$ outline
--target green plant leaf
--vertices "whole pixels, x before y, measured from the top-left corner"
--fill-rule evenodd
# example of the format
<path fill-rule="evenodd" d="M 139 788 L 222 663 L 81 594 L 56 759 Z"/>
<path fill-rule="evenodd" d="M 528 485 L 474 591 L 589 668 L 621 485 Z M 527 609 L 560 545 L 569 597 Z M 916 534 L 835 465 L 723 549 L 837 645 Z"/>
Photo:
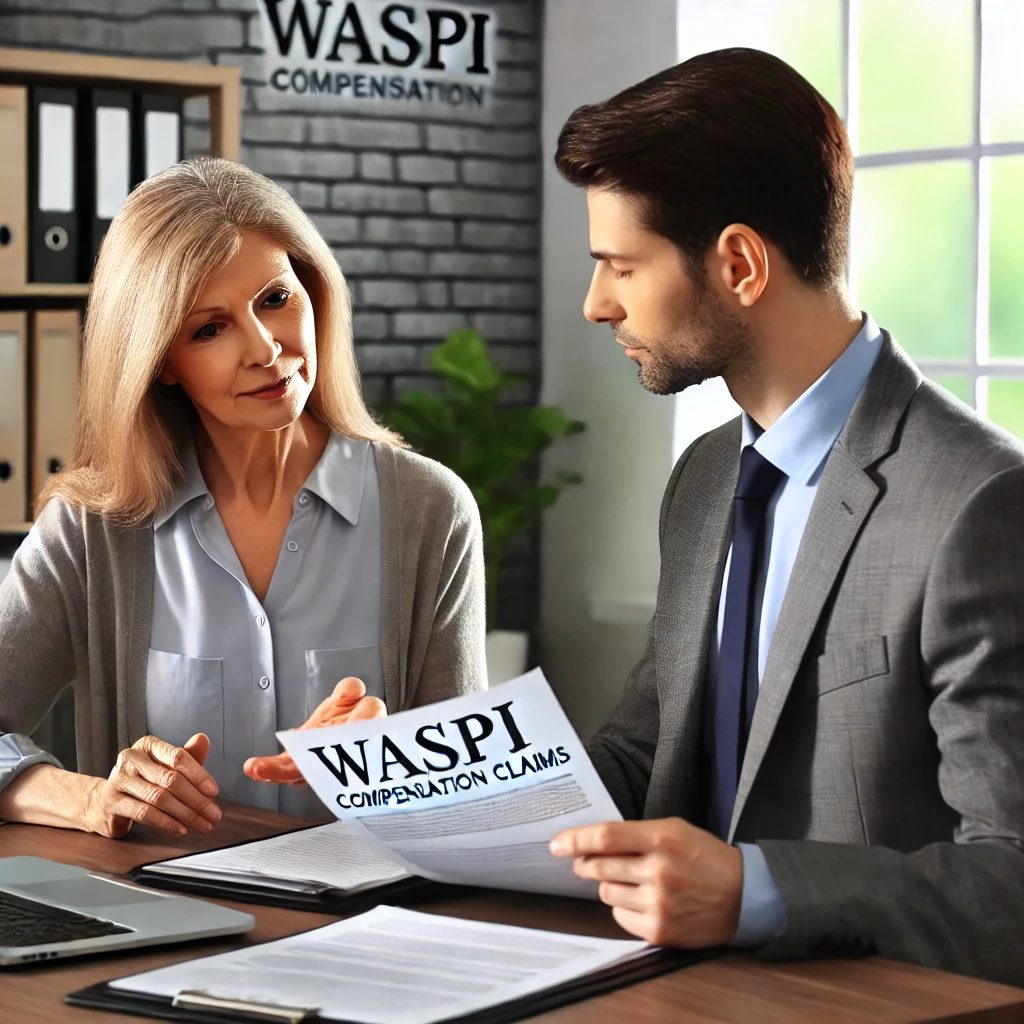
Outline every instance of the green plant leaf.
<path fill-rule="evenodd" d="M 502 376 L 491 359 L 483 338 L 476 331 L 465 329 L 454 332 L 431 354 L 430 360 L 433 370 L 459 392 L 468 397 L 494 394 L 500 391 L 503 383 Z"/>

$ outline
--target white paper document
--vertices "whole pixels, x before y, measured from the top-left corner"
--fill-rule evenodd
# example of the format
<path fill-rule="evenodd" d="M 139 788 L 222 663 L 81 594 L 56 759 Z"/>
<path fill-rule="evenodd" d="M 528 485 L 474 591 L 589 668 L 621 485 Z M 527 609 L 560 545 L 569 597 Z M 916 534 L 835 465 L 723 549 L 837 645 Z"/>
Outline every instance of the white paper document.
<path fill-rule="evenodd" d="M 322 801 L 339 818 L 353 826 L 372 845 L 413 874 L 443 882 L 597 898 L 597 883 L 575 876 L 570 860 L 555 858 L 548 851 L 548 841 L 563 829 L 622 818 L 540 669 L 498 687 L 379 719 L 319 729 L 283 731 L 276 735 Z"/>
<path fill-rule="evenodd" d="M 330 887 L 352 894 L 375 886 L 384 885 L 409 877 L 409 873 L 366 841 L 359 829 L 338 821 L 329 824 L 225 849 L 189 855 L 147 866 L 146 871 L 152 873 L 235 882 L 246 879 L 268 887 L 286 890 L 309 891 Z"/>
<path fill-rule="evenodd" d="M 124 978 L 110 983 L 112 988 L 173 998 L 184 992 L 203 992 L 216 998 L 318 1011 L 323 1018 L 371 1024 L 426 1024 L 464 1015 L 542 991 L 648 954 L 654 949 L 642 941 L 610 940 L 462 920 L 381 906 L 364 914 L 295 936 Z"/>

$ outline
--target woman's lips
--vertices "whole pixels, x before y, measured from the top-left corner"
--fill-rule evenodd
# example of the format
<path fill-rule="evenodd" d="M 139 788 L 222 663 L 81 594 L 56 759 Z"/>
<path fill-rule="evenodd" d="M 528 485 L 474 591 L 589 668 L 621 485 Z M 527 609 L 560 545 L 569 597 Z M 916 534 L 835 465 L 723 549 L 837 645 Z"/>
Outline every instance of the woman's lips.
<path fill-rule="evenodd" d="M 275 384 L 249 392 L 243 393 L 241 397 L 248 397 L 261 400 L 273 400 L 278 399 L 284 396 L 289 386 L 293 375 L 290 375 L 282 379 Z"/>

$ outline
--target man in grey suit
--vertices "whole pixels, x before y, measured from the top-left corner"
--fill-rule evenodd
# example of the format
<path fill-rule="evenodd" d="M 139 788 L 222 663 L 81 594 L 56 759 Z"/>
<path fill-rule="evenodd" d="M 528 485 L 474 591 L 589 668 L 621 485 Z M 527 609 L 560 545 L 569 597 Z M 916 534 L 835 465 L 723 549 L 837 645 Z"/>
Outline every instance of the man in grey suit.
<path fill-rule="evenodd" d="M 578 875 L 599 880 L 601 895 L 624 928 L 651 941 L 694 948 L 734 943 L 773 958 L 873 953 L 1024 986 L 1024 448 L 923 377 L 891 337 L 852 304 L 845 282 L 854 164 L 843 125 L 827 102 L 785 63 L 757 51 L 737 49 L 702 55 L 571 116 L 561 135 L 556 161 L 565 178 L 587 188 L 595 272 L 584 310 L 589 320 L 609 323 L 649 390 L 666 395 L 721 374 L 744 415 L 699 439 L 680 457 L 665 492 L 660 523 L 662 574 L 645 652 L 626 683 L 623 699 L 591 743 L 592 759 L 627 821 L 568 831 L 552 841 L 552 853 L 574 857 Z M 907 289 L 932 259 L 907 238 Z"/>

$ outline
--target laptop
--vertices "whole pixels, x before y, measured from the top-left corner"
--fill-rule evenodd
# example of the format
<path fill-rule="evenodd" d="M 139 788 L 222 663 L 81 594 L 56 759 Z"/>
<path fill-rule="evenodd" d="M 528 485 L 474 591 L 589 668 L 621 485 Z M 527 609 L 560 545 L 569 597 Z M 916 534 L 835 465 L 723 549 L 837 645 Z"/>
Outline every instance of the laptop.
<path fill-rule="evenodd" d="M 256 924 L 252 916 L 205 901 L 147 890 L 131 883 L 91 873 L 87 870 L 35 857 L 21 856 L 0 858 L 0 966 L 144 946 L 209 938 L 246 932 Z"/>

